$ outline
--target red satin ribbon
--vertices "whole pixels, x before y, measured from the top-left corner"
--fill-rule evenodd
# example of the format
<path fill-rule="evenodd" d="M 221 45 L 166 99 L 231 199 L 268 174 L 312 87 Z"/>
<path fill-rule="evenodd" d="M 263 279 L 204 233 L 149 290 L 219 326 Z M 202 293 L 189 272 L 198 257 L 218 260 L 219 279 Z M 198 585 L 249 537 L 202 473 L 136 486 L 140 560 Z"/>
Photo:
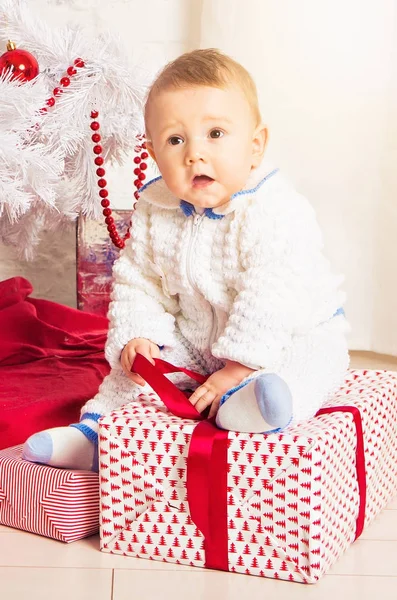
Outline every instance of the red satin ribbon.
<path fill-rule="evenodd" d="M 356 446 L 356 470 L 359 492 L 359 507 L 358 516 L 356 522 L 356 527 L 355 540 L 360 536 L 363 530 L 365 521 L 366 497 L 366 473 L 363 432 L 361 414 L 358 408 L 351 406 L 347 406 L 343 407 L 332 407 L 320 409 L 315 416 L 337 412 L 347 412 L 352 414 L 356 430 L 357 445 Z"/>
<path fill-rule="evenodd" d="M 198 412 L 185 395 L 162 374 L 182 372 L 201 384 L 205 382 L 206 377 L 186 369 L 177 367 L 160 359 L 155 359 L 155 366 L 138 353 L 133 364 L 132 370 L 142 376 L 158 395 L 170 412 L 179 417 L 203 421 L 195 427 L 191 439 L 187 462 L 187 494 L 191 518 L 205 538 L 204 544 L 207 567 L 219 570 L 228 570 L 227 496 L 227 446 L 228 432 L 217 428 L 210 420 L 204 420 L 206 415 Z"/>
<path fill-rule="evenodd" d="M 194 429 L 191 438 L 187 462 L 187 494 L 191 518 L 205 538 L 204 543 L 207 568 L 228 571 L 227 471 L 228 432 L 217 428 L 211 421 L 203 420 Z M 170 411 L 177 416 L 197 420 L 205 418 L 194 407 L 183 393 L 161 374 L 163 373 L 183 372 L 200 383 L 204 383 L 205 377 L 191 371 L 176 367 L 161 360 L 155 360 L 155 367 L 141 355 L 137 355 L 132 369 L 141 375 L 156 392 Z M 361 535 L 364 526 L 366 502 L 366 474 L 362 422 L 360 412 L 355 406 L 322 408 L 315 416 L 337 412 L 349 412 L 353 417 L 356 429 L 357 444 L 356 449 L 356 468 L 360 500 L 356 527 L 355 540 Z"/>
<path fill-rule="evenodd" d="M 227 486 L 227 466 L 228 432 L 217 428 L 209 421 L 203 421 L 195 427 L 191 438 L 187 463 L 187 496 L 191 518 L 206 539 L 204 541 L 206 568 L 228 571 Z"/>
<path fill-rule="evenodd" d="M 170 412 L 178 417 L 196 420 L 201 420 L 205 418 L 205 414 L 198 412 L 196 408 L 192 405 L 182 391 L 178 389 L 175 385 L 164 376 L 163 373 L 173 373 L 182 372 L 201 384 L 205 382 L 207 377 L 184 368 L 178 368 L 167 362 L 160 359 L 155 359 L 155 366 L 150 363 L 146 358 L 139 354 L 137 354 L 131 370 L 136 373 L 142 376 L 145 381 L 149 384 L 158 395 Z"/>

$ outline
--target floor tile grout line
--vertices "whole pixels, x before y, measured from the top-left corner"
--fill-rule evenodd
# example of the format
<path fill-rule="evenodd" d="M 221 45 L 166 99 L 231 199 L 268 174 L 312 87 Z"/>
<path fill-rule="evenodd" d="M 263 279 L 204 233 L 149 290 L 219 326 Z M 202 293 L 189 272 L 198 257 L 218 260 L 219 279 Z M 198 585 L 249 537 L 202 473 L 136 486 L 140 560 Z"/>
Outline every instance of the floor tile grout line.
<path fill-rule="evenodd" d="M 97 570 L 104 571 L 112 571 L 112 590 L 114 589 L 115 571 L 131 571 L 139 574 L 156 572 L 157 573 L 176 573 L 180 574 L 184 572 L 189 574 L 202 575 L 222 576 L 231 575 L 231 572 L 226 572 L 213 570 L 193 569 L 186 570 L 182 569 L 163 570 L 161 569 L 142 569 L 138 570 L 134 569 L 117 569 L 119 568 L 109 569 L 103 568 L 95 569 L 80 567 L 79 570 L 87 571 Z M 329 572 L 324 576 L 329 577 L 373 577 L 380 577 L 397 579 L 397 575 L 391 574 L 363 573 L 335 573 Z M 38 567 L 27 567 L 22 565 L 15 567 L 0 567 L 0 569 L 23 569 L 29 570 L 38 569 Z M 39 567 L 42 570 L 50 570 L 59 569 L 54 567 Z M 77 568 L 72 567 L 71 570 L 78 570 Z M 64 568 L 61 570 L 68 570 L 68 568 Z M 271 578 L 263 578 L 266 579 L 273 579 Z"/>
<path fill-rule="evenodd" d="M 43 565 L 44 566 L 27 566 L 23 564 L 15 565 L 0 565 L 0 569 L 22 569 L 27 570 L 31 569 L 32 570 L 36 569 L 55 570 L 63 570 L 61 571 L 70 570 L 76 570 L 76 571 L 80 570 L 85 571 L 83 570 L 92 571 L 113 571 L 113 568 L 109 567 L 79 567 L 75 566 L 63 567 Z"/>
<path fill-rule="evenodd" d="M 397 579 L 397 575 L 379 574 L 373 574 L 364 573 L 366 574 L 348 573 L 332 573 L 328 572 L 320 579 L 340 577 L 347 578 L 376 578 Z M 219 571 L 213 570 L 199 570 L 201 569 L 194 570 L 185 571 L 186 573 L 198 575 L 227 576 L 233 574 L 230 572 Z M 125 571 L 129 569 L 104 569 L 106 568 L 98 569 L 81 568 L 81 570 L 99 570 L 103 571 L 112 570 L 111 589 L 112 597 L 111 595 L 111 600 L 113 600 L 114 591 L 115 571 Z M 159 572 L 166 573 L 182 573 L 183 569 L 165 570 L 152 569 L 152 570 L 143 569 L 138 572 L 143 573 Z M 3 567 L 12 569 L 16 568 L 25 569 L 23 565 L 16 567 Z M 269 578 L 263 577 L 265 578 L 256 578 L 259 579 L 273 581 L 273 578 L 269 577 Z M 47 569 L 52 570 L 52 567 L 42 567 L 47 570 Z M 246 576 L 251 579 L 255 576 Z"/>
<path fill-rule="evenodd" d="M 115 573 L 115 569 L 112 569 L 111 587 L 111 596 L 110 600 L 114 600 L 114 587 Z"/>
<path fill-rule="evenodd" d="M 185 572 L 194 573 L 205 573 L 208 571 L 201 571 L 198 569 L 189 569 L 186 571 L 183 569 L 144 569 L 115 568 L 97 567 L 99 568 L 85 567 L 53 567 L 44 565 L 39 567 L 35 567 L 27 566 L 22 564 L 18 565 L 0 565 L 0 571 L 3 569 L 18 569 L 22 568 L 28 570 L 41 570 L 45 569 L 52 570 L 59 570 L 66 571 L 70 570 L 75 571 L 122 571 L 130 571 L 136 573 L 149 573 L 153 572 L 176 573 L 181 573 Z"/>
<path fill-rule="evenodd" d="M 322 576 L 320 580 L 327 578 L 344 577 L 375 578 L 380 578 L 397 579 L 397 575 L 377 574 L 368 574 L 346 573 L 330 573 L 328 572 Z M 211 570 L 201 571 L 197 572 L 192 570 L 188 572 L 198 575 L 201 574 L 226 576 L 235 575 L 242 575 L 244 574 L 221 571 Z M 257 577 L 250 575 L 244 575 L 252 579 L 265 580 L 274 581 L 274 578 L 268 577 Z M 183 571 L 166 571 L 173 573 L 178 572 L 179 574 Z M 114 571 L 121 571 L 126 569 L 114 569 Z M 161 571 L 153 569 L 156 573 L 165 571 Z M 308 584 L 310 587 L 312 586 Z"/>
<path fill-rule="evenodd" d="M 341 573 L 331 573 L 329 572 L 324 575 L 322 579 L 334 577 L 346 577 L 367 578 L 379 578 L 396 579 L 397 581 L 397 575 L 374 574 L 367 574 Z"/>

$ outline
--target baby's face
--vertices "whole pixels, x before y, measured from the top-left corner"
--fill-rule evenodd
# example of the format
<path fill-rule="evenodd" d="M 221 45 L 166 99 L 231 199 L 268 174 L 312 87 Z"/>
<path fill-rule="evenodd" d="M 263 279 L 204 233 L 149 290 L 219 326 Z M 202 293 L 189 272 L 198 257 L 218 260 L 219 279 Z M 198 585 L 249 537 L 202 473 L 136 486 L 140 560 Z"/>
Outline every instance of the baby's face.
<path fill-rule="evenodd" d="M 146 120 L 149 150 L 156 162 L 167 186 L 174 195 L 197 206 L 207 208 L 220 206 L 228 201 L 230 196 L 243 188 L 252 168 L 259 164 L 263 151 L 258 151 L 257 127 L 252 110 L 244 94 L 237 85 L 224 89 L 202 86 L 188 88 L 163 90 L 151 100 L 147 112 Z"/>

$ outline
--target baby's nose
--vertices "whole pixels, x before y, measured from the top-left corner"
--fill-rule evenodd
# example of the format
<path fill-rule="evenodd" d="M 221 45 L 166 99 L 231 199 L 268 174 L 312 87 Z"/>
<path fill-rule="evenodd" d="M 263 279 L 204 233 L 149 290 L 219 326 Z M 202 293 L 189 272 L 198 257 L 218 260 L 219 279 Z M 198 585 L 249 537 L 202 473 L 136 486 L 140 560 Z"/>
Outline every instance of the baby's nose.
<path fill-rule="evenodd" d="M 190 163 L 194 163 L 199 161 L 203 159 L 203 157 L 201 153 L 199 152 L 195 152 L 197 153 L 191 154 L 188 157 L 188 162 Z"/>
<path fill-rule="evenodd" d="M 189 142 L 186 147 L 186 161 L 188 164 L 192 164 L 196 162 L 205 160 L 205 150 L 202 141 L 196 139 Z"/>

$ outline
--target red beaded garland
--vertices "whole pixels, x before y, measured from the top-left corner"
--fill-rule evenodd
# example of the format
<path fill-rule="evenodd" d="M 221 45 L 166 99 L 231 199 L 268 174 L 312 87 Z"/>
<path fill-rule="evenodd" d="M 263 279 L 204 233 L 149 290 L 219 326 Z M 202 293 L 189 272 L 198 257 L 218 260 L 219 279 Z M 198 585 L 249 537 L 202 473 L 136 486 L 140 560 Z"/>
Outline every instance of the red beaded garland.
<path fill-rule="evenodd" d="M 102 199 L 101 204 L 105 221 L 109 235 L 114 245 L 120 249 L 125 247 L 125 241 L 131 237 L 129 230 L 122 239 L 117 230 L 108 198 L 108 192 L 106 188 L 107 182 L 103 177 L 105 174 L 105 169 L 101 168 L 104 162 L 103 157 L 99 155 L 102 153 L 102 146 L 96 143 L 100 141 L 100 134 L 92 134 L 92 141 L 96 144 L 93 148 L 94 153 L 98 155 L 94 160 L 95 165 L 99 166 L 95 173 L 98 177 L 99 195 Z M 147 164 L 143 160 L 149 157 L 146 151 L 146 146 L 142 136 L 139 136 L 137 145 L 134 150 L 141 153 L 133 158 L 136 166 L 134 170 L 135 179 L 134 184 L 137 189 L 134 193 L 135 200 L 139 199 L 139 190 L 147 176 L 142 172 L 147 169 Z M 92 110 L 90 114 L 92 121 L 90 125 L 91 130 L 96 131 L 100 129 L 100 123 L 96 120 L 100 113 L 96 110 Z"/>
<path fill-rule="evenodd" d="M 102 199 L 101 204 L 105 218 L 105 222 L 111 239 L 114 245 L 120 249 L 125 247 L 126 240 L 130 238 L 130 234 L 129 230 L 122 239 L 118 232 L 112 216 L 112 212 L 110 206 L 110 202 L 107 197 L 108 193 L 106 186 L 106 180 L 102 178 L 105 174 L 105 169 L 99 168 L 95 170 L 98 177 L 98 186 L 101 188 L 99 194 Z M 138 191 L 143 185 L 142 181 L 147 177 L 142 171 L 147 169 L 147 164 L 141 160 L 148 157 L 148 153 L 144 151 L 146 147 L 143 141 L 142 137 L 138 138 L 139 143 L 135 148 L 135 152 L 141 152 L 141 155 L 134 157 L 134 162 L 136 166 L 134 173 L 136 177 L 134 184 L 137 189 L 134 193 L 135 200 L 139 200 L 139 195 Z M 96 131 L 100 128 L 100 124 L 96 120 L 99 115 L 98 111 L 93 110 L 90 115 L 93 120 L 90 125 L 91 129 Z M 104 162 L 102 156 L 97 156 L 94 161 L 97 166 L 101 166 Z M 94 148 L 94 153 L 102 154 L 97 151 L 98 144 Z M 93 134 L 92 138 L 93 142 L 99 141 Z"/>
<path fill-rule="evenodd" d="M 103 167 L 104 159 L 101 155 L 104 148 L 99 144 L 102 136 L 98 133 L 93 133 L 91 137 L 94 144 L 93 149 L 95 156 L 94 162 L 97 167 L 96 172 L 98 179 L 99 195 L 101 199 L 101 205 L 103 209 L 103 213 L 109 234 L 114 245 L 120 249 L 125 247 L 125 241 L 132 236 L 128 230 L 122 239 L 117 231 L 116 225 L 112 216 L 112 212 L 108 198 L 107 181 L 103 178 L 106 173 Z M 64 88 L 68 87 L 71 83 L 71 77 L 77 74 L 77 69 L 86 66 L 82 58 L 76 58 L 71 66 L 67 68 L 66 72 L 68 76 L 63 76 L 59 82 L 59 87 L 54 88 L 51 96 L 46 102 L 46 106 L 40 109 L 41 114 L 48 112 L 48 107 L 53 108 L 57 98 L 64 93 Z M 136 166 L 134 170 L 134 174 L 136 178 L 134 182 L 136 189 L 134 196 L 135 200 L 139 199 L 139 190 L 142 186 L 146 176 L 143 172 L 147 169 L 147 165 L 143 160 L 147 159 L 146 145 L 143 140 L 143 136 L 138 136 L 138 142 L 134 150 L 141 155 L 134 156 L 134 162 Z M 100 123 L 96 120 L 99 115 L 98 110 L 92 110 L 90 114 L 92 120 L 90 127 L 93 132 L 97 132 L 100 128 Z"/>

